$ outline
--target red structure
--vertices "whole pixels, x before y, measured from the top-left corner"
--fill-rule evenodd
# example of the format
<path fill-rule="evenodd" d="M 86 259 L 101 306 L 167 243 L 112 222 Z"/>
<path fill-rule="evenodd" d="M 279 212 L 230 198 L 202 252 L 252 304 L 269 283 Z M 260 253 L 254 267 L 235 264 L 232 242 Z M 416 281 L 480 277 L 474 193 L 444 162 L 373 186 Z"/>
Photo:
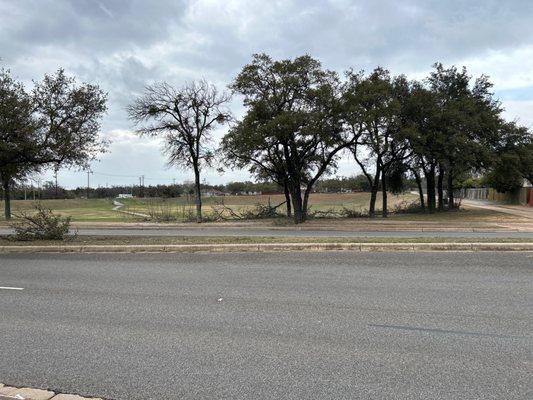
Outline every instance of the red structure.
<path fill-rule="evenodd" d="M 529 188 L 527 195 L 527 205 L 531 207 L 533 207 L 533 188 Z"/>

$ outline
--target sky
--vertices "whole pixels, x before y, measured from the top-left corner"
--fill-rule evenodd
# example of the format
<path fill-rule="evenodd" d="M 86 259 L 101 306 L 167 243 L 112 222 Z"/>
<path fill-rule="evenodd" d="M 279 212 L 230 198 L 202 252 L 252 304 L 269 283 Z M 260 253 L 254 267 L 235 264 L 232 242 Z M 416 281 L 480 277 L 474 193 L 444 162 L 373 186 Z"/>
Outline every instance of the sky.
<path fill-rule="evenodd" d="M 31 82 L 62 67 L 80 82 L 97 83 L 108 95 L 108 111 L 102 122 L 101 135 L 111 141 L 108 151 L 92 164 L 91 186 L 100 186 L 138 183 L 138 176 L 145 175 L 145 184 L 181 182 L 193 179 L 190 171 L 168 168 L 158 139 L 138 138 L 124 108 L 141 93 L 146 84 L 163 81 L 178 87 L 189 81 L 205 78 L 224 90 L 254 53 L 264 52 L 276 59 L 292 58 L 305 54 L 318 58 L 326 68 L 342 72 L 349 68 L 370 70 L 379 65 L 388 69 L 394 74 L 405 74 L 411 78 L 423 78 L 437 61 L 449 65 L 466 66 L 473 76 L 485 74 L 491 77 L 496 97 L 502 101 L 507 119 L 516 119 L 523 125 L 533 128 L 533 0 L 499 0 L 402 0 L 323 0 L 266 1 L 242 0 L 0 0 L 0 66 L 10 69 L 14 77 L 31 87 Z M 250 179 L 248 172 L 227 170 L 222 173 L 213 168 L 203 172 L 206 182 L 213 184 Z M 74 187 L 86 185 L 87 175 L 81 171 L 60 170 L 58 177 L 61 186 Z M 358 172 L 352 160 L 346 155 L 340 162 L 336 175 L 349 176 Z M 243 114 L 242 99 L 235 97 L 230 105 L 237 118 Z M 215 141 L 225 133 L 223 128 L 215 131 Z M 52 175 L 48 173 L 39 178 L 46 181 Z"/>

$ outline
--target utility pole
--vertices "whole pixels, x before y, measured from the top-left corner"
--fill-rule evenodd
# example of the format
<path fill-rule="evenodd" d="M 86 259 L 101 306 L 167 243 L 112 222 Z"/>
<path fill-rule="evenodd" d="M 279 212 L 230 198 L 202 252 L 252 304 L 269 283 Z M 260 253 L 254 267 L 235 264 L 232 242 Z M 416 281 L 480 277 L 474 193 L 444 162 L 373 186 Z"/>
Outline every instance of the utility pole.
<path fill-rule="evenodd" d="M 90 183 L 90 175 L 91 171 L 89 170 L 87 170 L 87 186 L 86 195 L 87 199 L 89 199 Z"/>
<path fill-rule="evenodd" d="M 57 165 L 54 169 L 55 185 L 55 199 L 59 198 L 58 197 L 58 168 Z"/>
<path fill-rule="evenodd" d="M 139 197 L 144 197 L 144 179 L 145 179 L 144 175 L 141 175 L 139 178 Z"/>
<path fill-rule="evenodd" d="M 36 179 L 37 189 L 37 198 L 40 199 L 41 199 L 41 179 L 37 178 L 39 179 Z M 34 201 L 35 199 L 35 191 L 34 193 Z"/>

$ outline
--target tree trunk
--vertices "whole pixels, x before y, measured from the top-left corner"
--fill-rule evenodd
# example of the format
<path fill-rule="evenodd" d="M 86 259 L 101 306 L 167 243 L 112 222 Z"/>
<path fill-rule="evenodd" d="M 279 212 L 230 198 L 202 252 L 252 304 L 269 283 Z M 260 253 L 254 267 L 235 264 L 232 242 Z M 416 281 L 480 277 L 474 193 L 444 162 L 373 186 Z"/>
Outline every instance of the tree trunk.
<path fill-rule="evenodd" d="M 197 165 L 194 166 L 195 180 L 195 195 L 196 215 L 196 219 L 197 223 L 201 223 L 202 221 L 202 209 L 201 192 L 200 173 L 199 169 Z"/>
<path fill-rule="evenodd" d="M 439 172 L 437 181 L 438 201 L 438 210 L 443 212 L 444 208 L 444 202 L 443 187 L 444 175 L 445 171 L 443 167 L 439 165 Z"/>
<path fill-rule="evenodd" d="M 303 206 L 304 220 L 307 220 L 308 203 L 309 197 L 312 187 L 313 186 L 308 186 L 305 191 L 304 193 Z"/>
<path fill-rule="evenodd" d="M 293 208 L 294 218 L 294 222 L 297 224 L 304 222 L 305 217 L 303 211 L 303 207 L 301 195 L 301 189 L 299 184 L 292 182 L 291 185 L 291 195 Z"/>
<path fill-rule="evenodd" d="M 382 190 L 382 217 L 387 219 L 388 215 L 387 192 L 387 187 L 385 170 L 383 170 L 382 173 L 382 178 L 381 182 Z"/>
<path fill-rule="evenodd" d="M 431 164 L 429 171 L 425 171 L 427 190 L 427 201 L 428 209 L 430 213 L 434 213 L 436 204 L 435 181 L 435 165 Z"/>
<path fill-rule="evenodd" d="M 4 210 L 5 215 L 5 219 L 7 220 L 11 219 L 11 202 L 10 204 L 11 196 L 10 189 L 9 180 L 7 180 L 3 182 L 4 195 L 5 211 Z"/>
<path fill-rule="evenodd" d="M 289 187 L 287 182 L 285 180 L 284 185 L 284 193 L 286 202 L 287 218 L 292 218 L 292 215 L 291 200 Z"/>
<path fill-rule="evenodd" d="M 371 195 L 369 209 L 369 217 L 375 217 L 375 207 L 379 185 L 379 179 L 381 172 L 381 171 L 378 165 L 376 168 L 376 173 L 373 180 L 371 188 Z"/>
<path fill-rule="evenodd" d="M 454 198 L 453 181 L 453 173 L 451 169 L 448 172 L 447 181 L 448 201 L 448 208 L 451 209 L 455 208 Z"/>
<path fill-rule="evenodd" d="M 427 210 L 426 209 L 424 195 L 421 178 L 420 177 L 419 173 L 415 170 L 413 170 L 413 174 L 414 174 L 418 189 L 420 200 L 420 204 L 423 211 Z"/>

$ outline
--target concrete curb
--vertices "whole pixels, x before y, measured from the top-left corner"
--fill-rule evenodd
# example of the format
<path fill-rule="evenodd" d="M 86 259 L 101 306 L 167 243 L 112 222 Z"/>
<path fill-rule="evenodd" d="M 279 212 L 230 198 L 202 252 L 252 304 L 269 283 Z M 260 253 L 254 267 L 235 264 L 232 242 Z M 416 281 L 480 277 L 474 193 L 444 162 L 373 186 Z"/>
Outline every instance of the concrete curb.
<path fill-rule="evenodd" d="M 377 252 L 390 251 L 413 252 L 436 251 L 533 251 L 533 243 L 477 243 L 470 243 L 271 243 L 249 244 L 179 244 L 147 245 L 82 245 L 4 246 L 0 246 L 0 253 L 115 253 L 160 253 L 164 252 L 175 253 L 210 252 L 266 252 L 273 251 L 277 252 L 284 251 L 326 251 L 330 250 L 343 251 Z"/>
<path fill-rule="evenodd" d="M 67 394 L 56 393 L 52 391 L 32 388 L 22 388 L 0 385 L 0 400 L 103 400 L 100 398 L 90 398 Z"/>

